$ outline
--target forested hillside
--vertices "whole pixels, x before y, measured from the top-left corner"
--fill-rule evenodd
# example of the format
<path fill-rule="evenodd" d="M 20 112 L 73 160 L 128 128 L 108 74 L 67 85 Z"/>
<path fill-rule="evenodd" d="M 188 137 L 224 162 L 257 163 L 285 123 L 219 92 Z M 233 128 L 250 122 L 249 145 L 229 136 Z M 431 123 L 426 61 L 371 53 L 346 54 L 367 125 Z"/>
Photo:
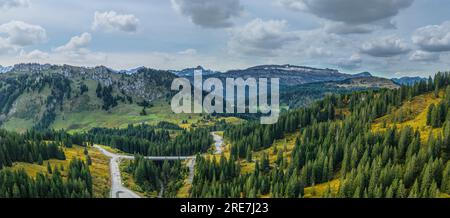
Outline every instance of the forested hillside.
<path fill-rule="evenodd" d="M 174 161 L 170 162 L 166 160 L 162 162 L 147 160 L 141 156 L 137 156 L 134 161 L 130 161 L 125 163 L 125 168 L 124 172 L 132 175 L 134 181 L 139 187 L 142 191 L 144 195 L 151 197 L 156 197 L 156 196 L 172 198 L 176 196 L 177 192 L 182 185 L 183 180 L 187 173 L 187 168 L 183 165 L 182 161 Z"/>
<path fill-rule="evenodd" d="M 0 197 L 49 197 L 66 198 L 73 197 L 77 198 L 82 197 L 104 197 L 107 193 L 109 189 L 108 185 L 109 179 L 106 157 L 100 156 L 98 151 L 92 150 L 85 141 L 83 135 L 76 134 L 70 135 L 63 131 L 29 131 L 22 134 L 8 132 L 0 129 L 0 184 L 3 184 L 0 190 Z"/>
<path fill-rule="evenodd" d="M 218 160 L 200 158 L 191 196 L 196 197 L 301 197 L 313 196 L 318 197 L 436 197 L 447 196 L 450 192 L 450 145 L 448 129 L 450 118 L 447 114 L 447 107 L 450 97 L 450 92 L 447 88 L 450 83 L 450 73 L 439 73 L 432 79 L 393 90 L 364 91 L 340 95 L 331 95 L 311 107 L 289 112 L 283 115 L 276 125 L 262 125 L 255 123 L 249 123 L 231 128 L 224 133 L 231 144 L 230 158 L 223 157 Z M 432 127 L 421 126 L 395 125 L 405 122 L 409 119 L 394 121 L 380 129 L 373 129 L 374 124 L 416 98 L 433 92 L 438 97 L 440 92 L 444 92 L 441 103 L 437 106 L 426 108 L 429 112 L 427 124 Z M 284 149 L 272 149 L 272 145 L 291 133 L 296 134 L 295 146 L 288 148 L 285 144 Z M 432 133 L 422 140 L 425 128 L 431 128 Z M 247 166 L 248 161 L 253 164 L 251 170 L 243 170 L 240 166 Z M 316 191 L 319 183 L 322 189 L 321 194 Z"/>
<path fill-rule="evenodd" d="M 17 162 L 42 163 L 43 160 L 47 160 L 51 158 L 60 159 L 65 159 L 64 153 L 60 147 L 57 143 L 49 143 L 45 142 L 41 139 L 34 140 L 30 140 L 30 137 L 14 133 L 10 133 L 0 129 L 0 170 L 4 167 L 11 166 L 13 162 Z"/>
<path fill-rule="evenodd" d="M 138 154 L 146 156 L 179 156 L 194 155 L 198 153 L 205 152 L 212 145 L 212 139 L 207 128 L 198 128 L 190 130 L 178 130 L 177 134 L 172 138 L 170 138 L 168 129 L 160 129 L 155 126 L 151 126 L 143 124 L 135 126 L 130 125 L 124 129 L 117 129 L 95 128 L 84 134 L 83 137 L 88 141 L 92 143 L 107 145 L 111 147 L 130 154 Z"/>
<path fill-rule="evenodd" d="M 68 178 L 64 181 L 60 171 L 57 167 L 53 168 L 49 167 L 48 174 L 38 173 L 35 178 L 28 175 L 23 169 L 18 171 L 4 170 L 0 171 L 0 192 L 0 198 L 89 198 L 93 196 L 93 189 L 92 178 L 88 167 L 85 162 L 78 159 L 74 159 L 70 163 L 68 170 Z"/>

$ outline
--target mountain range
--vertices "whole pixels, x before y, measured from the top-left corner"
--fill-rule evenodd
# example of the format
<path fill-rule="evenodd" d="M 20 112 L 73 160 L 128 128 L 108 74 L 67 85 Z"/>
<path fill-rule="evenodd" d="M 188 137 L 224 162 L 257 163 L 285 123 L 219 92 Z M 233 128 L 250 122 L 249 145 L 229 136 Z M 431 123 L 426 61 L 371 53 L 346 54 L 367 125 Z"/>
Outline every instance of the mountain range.
<path fill-rule="evenodd" d="M 86 124 L 101 125 L 101 115 L 107 121 L 112 115 L 119 114 L 125 115 L 130 113 L 139 115 L 139 112 L 143 106 L 147 106 L 152 102 L 170 96 L 170 87 L 172 80 L 177 77 L 169 72 L 143 68 L 132 74 L 118 73 L 103 66 L 91 68 L 63 65 L 17 64 L 9 72 L 0 74 L 0 123 L 3 127 L 13 129 L 45 128 L 49 127 L 56 128 L 55 122 L 59 123 L 66 128 L 71 125 L 70 118 L 74 123 L 92 116 L 90 120 L 86 120 Z"/>
<path fill-rule="evenodd" d="M 334 69 L 322 69 L 300 66 L 296 66 L 287 64 L 285 65 L 262 65 L 240 70 L 231 70 L 224 72 L 205 70 L 203 67 L 199 66 L 195 68 L 189 68 L 177 71 L 170 71 L 178 76 L 188 78 L 193 81 L 194 71 L 197 70 L 202 70 L 204 79 L 214 77 L 221 79 L 230 78 L 236 78 L 240 77 L 244 79 L 251 78 L 279 78 L 281 86 L 293 86 L 310 83 L 321 82 L 340 81 L 353 78 L 368 77 L 373 77 L 370 73 L 366 72 L 358 74 L 350 74 L 342 73 Z"/>
<path fill-rule="evenodd" d="M 263 65 L 241 70 L 232 70 L 225 72 L 206 70 L 202 66 L 176 71 L 157 70 L 143 67 L 127 70 L 115 70 L 102 66 L 89 68 L 66 65 L 34 64 L 18 64 L 12 67 L 2 67 L 0 77 L 0 124 L 3 128 L 24 130 L 32 128 L 77 128 L 81 125 L 86 129 L 97 126 L 120 126 L 130 121 L 141 122 L 152 119 L 140 116 L 146 108 L 150 108 L 155 104 L 159 106 L 156 110 L 170 111 L 169 105 L 170 97 L 175 93 L 169 89 L 173 79 L 179 77 L 186 77 L 192 79 L 195 68 L 204 70 L 203 78 L 216 77 L 221 79 L 241 77 L 245 79 L 251 77 L 276 77 L 280 78 L 281 103 L 290 107 L 301 107 L 306 106 L 330 93 L 337 93 L 376 88 L 396 88 L 400 86 L 391 80 L 373 76 L 367 72 L 356 74 L 347 74 L 331 69 L 322 69 L 290 65 Z"/>

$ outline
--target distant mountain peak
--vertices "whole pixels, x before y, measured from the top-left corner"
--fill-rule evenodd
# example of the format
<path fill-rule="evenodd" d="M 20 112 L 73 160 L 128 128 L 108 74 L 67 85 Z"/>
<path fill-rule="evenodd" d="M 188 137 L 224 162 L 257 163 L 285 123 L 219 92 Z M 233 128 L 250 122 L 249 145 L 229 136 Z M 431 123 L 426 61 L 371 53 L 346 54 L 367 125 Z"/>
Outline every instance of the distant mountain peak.
<path fill-rule="evenodd" d="M 354 77 L 373 77 L 373 75 L 371 73 L 366 71 L 367 72 L 363 72 L 356 74 L 354 74 Z"/>
<path fill-rule="evenodd" d="M 1 65 L 0 66 L 0 75 L 2 73 L 6 73 L 12 70 L 14 68 L 12 66 L 8 66 L 4 67 Z"/>
<path fill-rule="evenodd" d="M 169 71 L 176 75 L 180 77 L 193 77 L 195 69 L 196 70 L 202 70 L 203 75 L 212 75 L 217 73 L 221 73 L 219 71 L 215 71 L 207 69 L 200 65 L 199 65 L 196 67 L 183 69 L 181 70 L 173 70 Z"/>
<path fill-rule="evenodd" d="M 200 65 L 199 65 L 194 69 L 200 69 L 205 70 L 203 69 L 205 68 Z"/>
<path fill-rule="evenodd" d="M 131 68 L 133 69 L 123 70 L 117 71 L 118 73 L 131 75 L 132 74 L 138 73 L 140 70 L 145 69 L 147 68 L 143 66 L 139 66 L 141 67 Z"/>

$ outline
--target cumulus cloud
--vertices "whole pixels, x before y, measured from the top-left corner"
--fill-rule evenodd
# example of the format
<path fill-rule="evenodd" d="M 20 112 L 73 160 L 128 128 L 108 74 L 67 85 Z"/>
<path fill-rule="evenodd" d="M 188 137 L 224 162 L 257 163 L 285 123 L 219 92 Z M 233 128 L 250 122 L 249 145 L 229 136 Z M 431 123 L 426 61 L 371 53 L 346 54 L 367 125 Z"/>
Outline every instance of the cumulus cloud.
<path fill-rule="evenodd" d="M 49 53 L 38 50 L 34 50 L 28 53 L 22 52 L 21 55 L 24 58 L 28 60 L 32 60 L 36 61 L 40 60 L 49 59 L 50 57 Z"/>
<path fill-rule="evenodd" d="M 55 51 L 58 52 L 74 52 L 79 53 L 85 51 L 87 46 L 89 45 L 92 39 L 91 34 L 84 32 L 86 33 L 83 33 L 79 36 L 75 36 L 71 38 L 67 44 L 61 46 L 56 48 Z"/>
<path fill-rule="evenodd" d="M 439 53 L 434 53 L 418 50 L 412 53 L 409 59 L 409 60 L 414 61 L 429 62 L 433 62 L 439 60 L 440 56 Z"/>
<path fill-rule="evenodd" d="M 204 0 L 171 0 L 173 8 L 178 12 L 183 15 L 189 18 L 194 24 L 207 28 L 220 28 L 229 27 L 233 25 L 231 19 L 240 15 L 243 9 L 241 5 L 239 0 L 222 0 L 218 1 Z"/>
<path fill-rule="evenodd" d="M 412 37 L 412 41 L 416 44 L 423 50 L 431 52 L 439 52 L 450 51 L 450 21 L 447 21 L 440 25 L 431 25 L 419 28 L 415 32 Z"/>
<path fill-rule="evenodd" d="M 82 64 L 87 61 L 90 62 L 96 62 L 94 61 L 103 62 L 108 58 L 105 54 L 96 52 L 92 52 L 88 47 L 90 44 L 92 39 L 91 34 L 85 32 L 78 36 L 73 37 L 65 44 L 54 49 L 50 55 L 51 59 L 61 60 L 60 62 L 68 61 L 76 63 L 80 63 Z"/>
<path fill-rule="evenodd" d="M 392 28 L 394 25 L 390 19 L 395 16 L 403 9 L 407 8 L 412 4 L 414 0 L 376 0 L 372 1 L 350 0 L 278 0 L 279 3 L 292 10 L 308 12 L 318 17 L 328 20 L 329 22 L 325 27 L 327 31 L 339 34 L 346 34 L 355 33 L 359 34 L 364 33 L 369 33 L 378 28 Z"/>
<path fill-rule="evenodd" d="M 6 34 L 6 40 L 13 46 L 17 46 L 21 47 L 38 44 L 46 41 L 47 37 L 45 29 L 40 26 L 36 25 L 29 24 L 21 21 L 11 21 L 11 22 L 0 25 L 0 34 Z"/>
<path fill-rule="evenodd" d="M 392 17 L 398 14 L 400 10 L 408 7 L 412 4 L 414 0 L 378 0 L 372 1 L 350 0 L 279 0 L 282 4 L 291 9 L 305 11 L 309 12 L 319 17 L 330 20 L 342 22 L 350 24 L 361 24 L 370 23 Z"/>
<path fill-rule="evenodd" d="M 94 21 L 92 25 L 92 30 L 102 29 L 109 30 L 107 31 L 116 30 L 126 32 L 136 32 L 139 24 L 139 19 L 134 16 L 136 15 L 130 14 L 119 14 L 114 11 L 102 12 L 100 12 L 96 11 L 94 15 Z"/>
<path fill-rule="evenodd" d="M 361 52 L 362 53 L 375 57 L 391 57 L 407 53 L 411 50 L 410 49 L 407 43 L 403 40 L 397 37 L 393 36 L 389 36 L 374 41 L 365 43 L 362 47 Z"/>
<path fill-rule="evenodd" d="M 6 9 L 22 7 L 28 7 L 29 3 L 29 1 L 27 0 L 0 0 L 0 9 Z"/>
<path fill-rule="evenodd" d="M 255 19 L 240 28 L 237 28 L 231 31 L 231 36 L 228 45 L 229 49 L 233 52 L 249 55 L 266 56 L 274 56 L 277 50 L 282 49 L 287 44 L 299 39 L 298 35 L 294 32 L 287 31 L 287 22 L 283 20 L 272 20 L 264 21 L 260 19 Z"/>

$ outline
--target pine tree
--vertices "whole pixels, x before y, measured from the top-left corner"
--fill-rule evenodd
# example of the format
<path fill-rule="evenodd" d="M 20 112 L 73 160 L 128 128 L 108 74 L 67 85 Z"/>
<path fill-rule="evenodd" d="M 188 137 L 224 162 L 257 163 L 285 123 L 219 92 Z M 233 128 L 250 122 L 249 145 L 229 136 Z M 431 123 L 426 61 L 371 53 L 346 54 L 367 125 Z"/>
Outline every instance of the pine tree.
<path fill-rule="evenodd" d="M 52 168 L 49 162 L 47 162 L 47 172 L 48 174 L 52 174 Z"/>
<path fill-rule="evenodd" d="M 448 161 L 445 167 L 442 175 L 441 190 L 443 192 L 450 194 L 450 161 Z"/>
<path fill-rule="evenodd" d="M 38 160 L 38 164 L 41 165 L 43 165 L 43 159 L 41 154 L 39 154 Z"/>
<path fill-rule="evenodd" d="M 143 107 L 140 113 L 141 116 L 146 116 L 147 114 L 146 109 L 145 111 L 145 107 Z"/>
<path fill-rule="evenodd" d="M 252 151 L 250 147 L 251 146 L 249 146 L 246 153 L 246 161 L 248 162 L 252 162 Z"/>
<path fill-rule="evenodd" d="M 432 116 L 433 116 L 432 114 L 434 110 L 435 106 L 436 105 L 432 104 L 428 107 L 427 114 L 427 125 L 432 126 Z"/>
<path fill-rule="evenodd" d="M 92 160 L 90 156 L 91 155 L 86 155 L 86 161 L 87 165 L 92 165 Z"/>

